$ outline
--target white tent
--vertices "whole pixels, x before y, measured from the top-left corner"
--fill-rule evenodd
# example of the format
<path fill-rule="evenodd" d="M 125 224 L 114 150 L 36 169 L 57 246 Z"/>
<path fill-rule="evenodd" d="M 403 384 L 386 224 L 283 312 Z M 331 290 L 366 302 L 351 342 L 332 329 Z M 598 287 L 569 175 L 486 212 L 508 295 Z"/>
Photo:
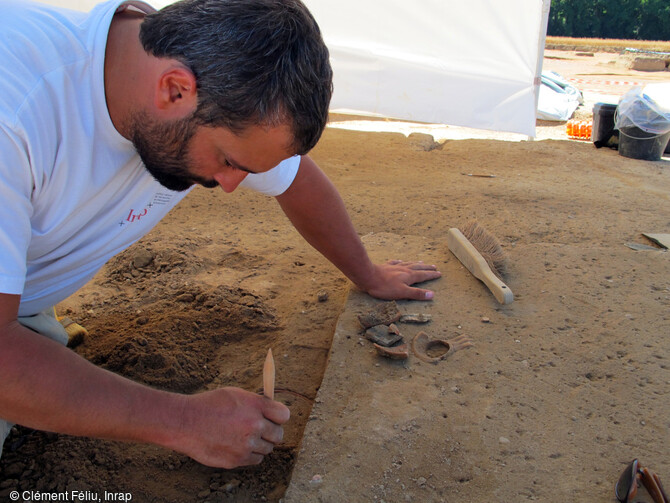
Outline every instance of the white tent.
<path fill-rule="evenodd" d="M 335 74 L 335 90 L 332 107 L 377 113 L 388 117 L 518 133 L 535 136 L 535 117 L 550 0 L 415 0 L 411 2 L 404 0 L 305 0 L 321 27 L 330 52 Z"/>
<path fill-rule="evenodd" d="M 374 0 L 304 0 L 319 24 L 331 53 L 335 90 L 331 108 L 376 114 L 394 118 L 524 134 L 534 136 L 541 70 L 550 0 Z M 96 0 L 45 0 L 50 3 L 88 11 Z M 148 0 L 158 9 L 174 0 Z"/>

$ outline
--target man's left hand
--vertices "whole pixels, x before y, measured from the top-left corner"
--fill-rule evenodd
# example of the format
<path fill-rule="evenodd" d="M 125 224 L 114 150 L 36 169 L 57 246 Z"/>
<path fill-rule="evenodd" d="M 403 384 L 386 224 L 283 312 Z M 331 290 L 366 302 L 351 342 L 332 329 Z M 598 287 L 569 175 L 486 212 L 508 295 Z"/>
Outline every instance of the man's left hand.
<path fill-rule="evenodd" d="M 441 273 L 437 270 L 435 265 L 425 264 L 421 261 L 413 262 L 398 260 L 392 260 L 382 264 L 375 264 L 375 277 L 370 286 L 359 286 L 373 297 L 386 300 L 398 300 L 402 299 L 417 300 L 433 300 L 434 291 L 413 287 L 411 285 L 441 277 Z"/>

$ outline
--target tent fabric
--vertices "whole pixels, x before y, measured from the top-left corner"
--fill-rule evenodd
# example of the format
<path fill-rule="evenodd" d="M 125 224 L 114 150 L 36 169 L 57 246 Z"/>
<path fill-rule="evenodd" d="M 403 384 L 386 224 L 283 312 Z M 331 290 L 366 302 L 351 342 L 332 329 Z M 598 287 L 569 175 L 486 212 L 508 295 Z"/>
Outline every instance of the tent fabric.
<path fill-rule="evenodd" d="M 331 108 L 415 121 L 437 123 L 535 136 L 536 109 L 539 97 L 540 79 L 550 0 L 413 0 L 303 0 L 319 23 L 331 54 L 335 89 Z M 49 3 L 89 11 L 97 2 L 93 0 L 41 0 Z M 174 0 L 147 0 L 155 8 L 162 8 Z"/>
<path fill-rule="evenodd" d="M 464 2 L 453 0 L 385 0 L 381 1 L 339 0 L 304 0 L 319 24 L 331 53 L 335 87 L 332 109 L 346 109 L 396 118 L 534 135 L 541 69 L 550 0 L 471 0 Z"/>

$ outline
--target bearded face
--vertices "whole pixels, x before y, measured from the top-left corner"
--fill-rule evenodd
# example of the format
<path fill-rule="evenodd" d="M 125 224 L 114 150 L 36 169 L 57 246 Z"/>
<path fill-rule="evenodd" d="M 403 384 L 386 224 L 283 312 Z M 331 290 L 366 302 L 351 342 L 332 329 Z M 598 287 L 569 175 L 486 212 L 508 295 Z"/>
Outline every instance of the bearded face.
<path fill-rule="evenodd" d="M 194 174 L 189 155 L 189 144 L 198 127 L 192 118 L 179 119 L 171 122 L 160 122 L 150 117 L 144 112 L 137 112 L 132 117 L 129 124 L 130 138 L 135 148 L 149 173 L 163 186 L 174 191 L 184 191 L 196 183 L 212 189 L 218 185 L 216 181 L 205 179 Z"/>

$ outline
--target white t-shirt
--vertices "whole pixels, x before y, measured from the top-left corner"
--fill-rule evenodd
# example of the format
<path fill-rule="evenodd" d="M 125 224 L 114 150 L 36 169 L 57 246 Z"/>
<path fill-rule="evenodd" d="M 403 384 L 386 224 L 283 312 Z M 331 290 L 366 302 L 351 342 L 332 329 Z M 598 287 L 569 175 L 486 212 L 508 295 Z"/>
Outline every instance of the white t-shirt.
<path fill-rule="evenodd" d="M 153 9 L 146 4 L 135 1 L 112 0 L 98 5 L 89 13 L 65 10 L 22 0 L 0 0 L 0 190 L 0 293 L 21 294 L 20 316 L 31 315 L 53 306 L 79 289 L 112 257 L 149 232 L 188 192 L 172 192 L 156 182 L 143 166 L 131 143 L 120 135 L 113 126 L 106 105 L 104 90 L 104 57 L 108 31 L 113 15 L 122 3 L 150 13 Z M 289 187 L 296 175 L 301 158 L 294 156 L 265 174 L 248 174 L 242 185 L 270 195 L 278 195 Z"/>

